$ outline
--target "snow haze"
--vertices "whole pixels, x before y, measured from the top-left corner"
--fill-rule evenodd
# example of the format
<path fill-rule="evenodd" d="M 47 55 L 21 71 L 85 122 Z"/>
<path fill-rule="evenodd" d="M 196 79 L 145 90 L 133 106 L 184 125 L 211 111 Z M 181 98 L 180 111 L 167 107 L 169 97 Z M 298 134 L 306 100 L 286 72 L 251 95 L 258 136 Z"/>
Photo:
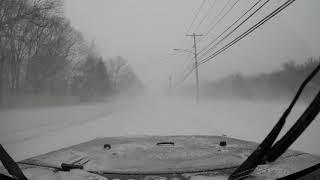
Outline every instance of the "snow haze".
<path fill-rule="evenodd" d="M 0 0 L 0 143 L 16 161 L 21 160 L 101 137 L 124 136 L 179 135 L 214 135 L 225 136 L 259 143 L 267 135 L 286 109 L 305 78 L 320 62 L 320 18 L 320 0 L 295 1 L 278 14 L 229 49 L 218 50 L 226 45 L 287 1 L 283 0 L 259 1 L 231 0 L 227 1 L 211 0 L 72 0 L 7 1 Z M 306 87 L 301 97 L 288 118 L 279 138 L 292 126 L 305 110 L 320 89 L 320 75 L 316 75 Z M 319 116 L 310 125 L 290 148 L 320 156 L 320 129 Z M 211 44 L 219 35 L 257 1 L 267 3 L 261 10 L 227 37 L 221 44 Z M 206 180 L 206 177 L 194 176 L 191 180 Z M 190 34 L 198 34 L 195 45 Z M 196 72 L 195 59 L 200 64 Z M 218 52 L 218 56 L 207 60 Z"/>
<path fill-rule="evenodd" d="M 236 138 L 259 142 L 266 136 L 276 122 L 287 105 L 288 102 L 275 103 L 268 103 L 244 101 L 203 101 L 197 105 L 193 100 L 178 99 L 163 96 L 165 97 L 139 97 L 132 99 L 119 99 L 114 102 L 65 107 L 54 107 L 19 110 L 0 111 L 2 121 L 0 141 L 13 156 L 16 160 L 20 160 L 47 152 L 93 139 L 97 137 L 120 136 L 155 135 L 225 135 Z M 316 143 L 319 136 L 319 124 L 316 120 L 291 148 L 315 154 L 319 154 L 320 146 Z M 299 104 L 290 117 L 283 132 L 289 128 L 306 107 L 306 104 Z"/>
<path fill-rule="evenodd" d="M 183 70 L 183 65 L 188 54 L 181 52 L 176 52 L 172 49 L 192 49 L 192 37 L 185 38 L 186 32 L 194 17 L 202 1 L 190 0 L 140 0 L 136 1 L 126 0 L 110 0 L 106 1 L 100 0 L 66 0 L 65 13 L 75 27 L 85 34 L 85 38 L 94 39 L 100 51 L 105 57 L 109 57 L 121 55 L 128 59 L 145 84 L 153 90 L 157 91 L 167 85 L 168 78 L 172 73 L 174 81 Z M 260 29 L 220 56 L 214 59 L 214 62 L 210 62 L 200 67 L 200 76 L 202 80 L 213 80 L 225 75 L 235 72 L 240 72 L 248 74 L 273 71 L 284 62 L 289 60 L 300 61 L 304 58 L 312 56 L 318 57 L 320 52 L 318 31 L 320 27 L 318 21 L 320 14 L 317 8 L 320 4 L 318 0 L 309 0 L 307 1 L 297 1 L 282 12 L 274 19 L 267 23 Z M 247 9 L 252 5 L 253 1 L 241 1 L 237 5 L 214 30 L 213 32 L 207 35 L 206 39 L 198 44 L 199 50 L 204 47 Z M 215 23 L 217 14 L 227 1 L 217 1 L 215 5 L 213 0 L 207 0 L 193 26 L 197 26 L 208 11 L 211 12 L 195 33 L 205 34 L 210 26 Z M 266 7 L 251 20 L 240 30 L 242 31 L 248 28 L 284 1 L 271 1 Z M 194 78 L 189 78 L 191 83 Z M 212 3 L 214 7 L 210 9 Z"/>

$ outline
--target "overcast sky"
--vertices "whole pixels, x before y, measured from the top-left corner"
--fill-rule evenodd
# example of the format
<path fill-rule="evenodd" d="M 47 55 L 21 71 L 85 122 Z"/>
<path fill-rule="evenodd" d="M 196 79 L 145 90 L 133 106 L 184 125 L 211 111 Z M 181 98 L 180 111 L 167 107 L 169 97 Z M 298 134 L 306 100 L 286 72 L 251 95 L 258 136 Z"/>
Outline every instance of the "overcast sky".
<path fill-rule="evenodd" d="M 65 7 L 66 15 L 76 29 L 82 32 L 87 39 L 94 39 L 101 54 L 106 58 L 117 56 L 127 58 L 143 82 L 153 88 L 163 89 L 167 86 L 169 75 L 172 74 L 174 80 L 178 79 L 185 67 L 186 54 L 181 52 L 173 56 L 173 48 L 192 49 L 192 38 L 184 38 L 202 0 L 66 0 Z M 284 62 L 288 60 L 301 61 L 310 56 L 320 56 L 320 22 L 319 0 L 298 0 L 290 6 L 239 43 L 214 59 L 200 67 L 200 82 L 211 80 L 235 72 L 240 72 L 247 74 L 262 72 L 269 72 L 277 68 Z M 191 32 L 200 24 L 199 28 L 195 32 L 199 34 L 206 34 L 210 26 L 217 22 L 219 12 L 228 0 L 206 0 L 206 1 L 190 31 Z M 240 0 L 229 13 L 198 45 L 200 50 L 204 47 L 236 19 L 257 0 Z M 238 35 L 285 1 L 283 0 L 272 0 L 253 19 L 237 31 L 234 35 Z M 189 83 L 195 81 L 192 75 L 185 83 Z M 229 7 L 237 0 L 230 0 Z M 232 36 L 227 42 L 237 36 Z"/>

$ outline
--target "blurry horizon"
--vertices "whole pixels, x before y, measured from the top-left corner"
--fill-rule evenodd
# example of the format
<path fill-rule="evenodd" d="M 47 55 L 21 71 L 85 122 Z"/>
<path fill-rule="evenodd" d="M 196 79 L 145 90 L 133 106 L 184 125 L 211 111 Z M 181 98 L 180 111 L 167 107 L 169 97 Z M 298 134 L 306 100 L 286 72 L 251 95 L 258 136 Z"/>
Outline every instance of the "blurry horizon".
<path fill-rule="evenodd" d="M 65 14 L 75 28 L 83 33 L 86 39 L 94 40 L 101 55 L 106 58 L 121 56 L 127 59 L 144 84 L 151 89 L 157 91 L 163 91 L 167 85 L 169 76 L 172 75 L 174 80 L 179 78 L 186 67 L 184 66 L 187 53 L 172 51 L 176 48 L 192 50 L 192 37 L 185 38 L 188 29 L 202 1 L 168 0 L 163 1 L 147 0 L 134 1 L 122 0 L 118 1 L 110 0 L 106 1 L 96 0 L 87 1 L 83 0 L 65 0 Z M 200 66 L 200 81 L 211 81 L 238 72 L 245 74 L 254 74 L 264 72 L 270 72 L 278 69 L 285 62 L 292 60 L 298 63 L 310 57 L 318 57 L 320 52 L 318 30 L 320 26 L 318 22 L 320 15 L 317 9 L 320 5 L 320 1 L 313 0 L 309 1 L 297 1 L 264 25 L 258 30 L 247 37 L 236 45 L 204 65 Z M 203 34 L 217 21 L 219 12 L 227 2 L 210 0 L 206 0 L 190 31 L 195 30 L 196 25 L 200 25 L 196 33 Z M 204 41 L 199 43 L 198 50 L 205 46 L 255 2 L 249 1 L 239 1 L 229 14 L 206 37 Z M 245 25 L 237 34 L 256 22 L 285 1 L 270 1 L 253 19 L 248 21 Z M 190 76 L 185 83 L 193 83 L 195 77 Z M 230 1 L 227 9 L 236 1 Z M 192 64 L 193 60 L 189 58 L 189 63 Z M 205 20 L 200 24 L 201 19 Z"/>
<path fill-rule="evenodd" d="M 225 1 L 213 0 L 11 0 L 0 0 L 0 143 L 19 160 L 90 140 L 99 137 L 151 135 L 193 135 L 226 136 L 259 143 L 264 138 L 276 123 L 310 73 L 320 66 L 320 17 L 320 0 L 297 1 L 291 0 L 231 0 Z M 320 75 L 315 75 L 304 89 L 281 132 L 282 136 L 299 118 L 303 128 L 314 122 L 290 148 L 318 155 L 320 151 L 318 140 L 320 124 L 317 115 L 320 84 Z M 247 156 L 237 155 L 243 159 Z"/>

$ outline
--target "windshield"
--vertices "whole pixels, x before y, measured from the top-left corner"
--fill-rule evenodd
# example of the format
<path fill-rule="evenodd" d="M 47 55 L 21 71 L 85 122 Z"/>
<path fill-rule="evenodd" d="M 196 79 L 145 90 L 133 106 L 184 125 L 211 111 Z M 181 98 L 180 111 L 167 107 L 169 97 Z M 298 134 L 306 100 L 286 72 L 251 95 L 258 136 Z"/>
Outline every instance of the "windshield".
<path fill-rule="evenodd" d="M 320 125 L 317 120 L 317 113 L 311 118 L 302 116 L 316 97 L 320 87 L 320 76 L 316 75 L 307 83 L 297 101 L 280 123 L 279 119 L 287 109 L 305 79 L 320 64 L 319 1 L 285 0 L 222 1 L 214 0 L 141 0 L 137 1 L 61 0 L 0 0 L 0 143 L 17 163 L 34 157 L 38 164 L 61 168 L 62 162 L 69 166 L 74 158 L 84 158 L 83 170 L 130 170 L 134 171 L 163 168 L 174 170 L 199 170 L 233 168 L 217 175 L 230 176 L 259 146 L 259 151 L 255 163 L 239 171 L 251 169 L 249 175 L 256 168 L 277 160 L 295 153 L 310 154 L 309 162 L 291 170 L 286 169 L 287 175 L 312 166 L 318 162 L 320 147 L 318 141 Z M 116 138 L 85 148 L 81 146 L 70 153 L 63 149 L 99 138 L 126 137 L 128 142 Z M 285 141 L 272 148 L 287 131 L 292 133 L 286 136 L 297 140 L 293 142 Z M 56 161 L 51 157 L 53 151 L 67 153 Z M 306 122 L 296 126 L 307 128 L 288 131 L 300 119 Z M 136 138 L 146 136 L 155 138 L 150 140 Z M 276 133 L 270 133 L 277 123 Z M 267 136 L 271 138 L 260 146 Z M 170 137 L 183 136 L 183 140 Z M 45 159 L 37 159 L 46 153 Z M 142 165 L 146 161 L 153 165 Z M 197 136 L 211 136 L 209 139 Z M 285 149 L 282 144 L 290 144 Z"/>

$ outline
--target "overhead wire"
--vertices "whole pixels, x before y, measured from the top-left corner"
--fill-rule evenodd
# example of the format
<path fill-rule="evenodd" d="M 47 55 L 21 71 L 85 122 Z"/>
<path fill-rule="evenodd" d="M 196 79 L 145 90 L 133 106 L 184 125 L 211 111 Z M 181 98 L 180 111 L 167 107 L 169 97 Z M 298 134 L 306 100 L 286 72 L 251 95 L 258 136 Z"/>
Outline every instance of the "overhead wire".
<path fill-rule="evenodd" d="M 207 38 L 207 35 L 222 21 L 231 11 L 238 3 L 241 0 L 236 0 L 226 12 L 222 15 L 222 14 L 231 2 L 231 0 L 228 0 L 227 2 L 217 15 L 216 14 L 215 18 L 221 17 L 216 21 L 214 22 L 216 23 L 211 23 L 210 27 L 206 32 L 205 34 L 204 32 L 203 38 L 199 39 L 197 42 L 198 44 L 201 40 L 202 41 Z"/>
<path fill-rule="evenodd" d="M 223 35 L 232 27 L 237 23 L 246 15 L 255 7 L 257 6 L 255 5 L 257 5 L 263 0 L 259 0 L 253 4 L 249 9 L 247 9 L 245 13 L 244 13 L 235 21 L 229 26 L 218 36 L 210 42 L 207 46 L 200 50 L 198 54 L 199 54 L 199 55 L 211 45 L 215 42 Z"/>
<path fill-rule="evenodd" d="M 238 3 L 241 0 L 236 0 L 226 12 L 225 11 L 225 10 L 232 1 L 233 0 L 228 0 L 227 3 L 225 3 L 221 10 L 219 12 L 214 18 L 215 19 L 219 17 L 221 17 L 216 21 L 215 22 L 207 32 L 206 35 L 210 33 L 223 19 L 227 16 Z M 186 60 L 184 64 L 187 64 L 185 63 L 191 60 L 191 58 L 189 55 L 186 59 Z M 196 29 L 201 25 L 202 21 L 206 18 L 208 14 L 207 15 L 203 17 L 206 17 L 202 19 L 199 24 L 197 28 L 196 26 Z M 187 75 L 191 74 L 190 70 L 186 70 L 188 71 Z M 197 43 L 204 39 L 203 37 L 202 39 L 198 40 L 198 42 Z M 224 11 L 225 13 L 222 16 L 222 14 Z M 210 9 L 214 6 L 212 6 L 208 9 Z M 202 8 L 202 4 L 200 7 Z M 184 77 L 183 79 L 185 79 Z"/>
<path fill-rule="evenodd" d="M 224 46 L 214 53 L 212 54 L 208 57 L 201 61 L 200 64 L 201 64 L 205 63 L 223 52 L 227 49 L 231 47 L 245 37 L 253 32 L 258 28 L 276 15 L 296 0 L 288 0 L 279 7 L 268 15 L 253 26 L 243 33 L 236 38 L 232 41 L 228 43 L 228 44 Z"/>
<path fill-rule="evenodd" d="M 207 0 L 202 0 L 202 2 L 197 10 L 191 23 L 187 29 L 186 33 L 187 32 L 188 34 L 191 29 L 193 25 L 198 17 L 200 13 L 202 8 L 203 8 L 206 1 Z"/>
<path fill-rule="evenodd" d="M 281 5 L 276 9 L 270 13 L 257 23 L 246 31 L 224 46 L 206 58 L 202 60 L 198 63 L 198 66 L 202 65 L 223 52 L 241 40 L 245 37 L 253 32 L 262 25 L 279 13 L 284 9 L 293 3 L 296 0 L 287 0 L 286 2 Z M 182 81 L 179 82 L 180 85 L 193 71 L 196 67 L 195 67 L 185 75 Z"/>
<path fill-rule="evenodd" d="M 220 17 L 213 26 L 217 26 L 223 19 L 235 6 L 239 1 L 240 0 L 234 1 L 236 2 L 232 4 L 231 8 L 229 8 L 227 12 L 223 15 L 222 14 L 228 6 L 232 1 L 233 0 L 228 0 L 224 5 L 219 12 L 213 19 L 215 19 L 219 17 Z M 192 72 L 195 68 L 194 66 L 191 70 L 187 70 L 187 71 L 186 75 L 183 76 L 182 81 L 183 82 Z M 190 54 L 186 59 L 185 63 L 184 64 L 186 64 L 186 62 L 190 61 L 191 59 Z M 201 39 L 197 41 L 197 43 L 201 41 L 203 39 Z M 201 24 L 203 22 L 200 22 L 200 26 Z M 208 33 L 210 31 L 209 29 Z M 211 9 L 212 5 L 210 8 Z M 206 34 L 208 34 L 207 32 Z"/>
<path fill-rule="evenodd" d="M 186 33 L 189 33 L 190 29 L 191 30 L 199 15 L 207 0 L 202 0 L 201 4 L 200 5 L 195 12 L 192 20 L 186 31 Z M 190 56 L 189 54 L 183 64 L 184 65 L 189 61 L 190 57 Z M 185 36 L 183 40 L 186 40 L 186 38 Z"/>
<path fill-rule="evenodd" d="M 216 16 L 215 15 L 213 19 L 215 19 L 219 17 L 224 11 L 228 6 L 232 0 L 228 0 L 227 2 L 222 8 Z M 203 1 L 198 9 L 197 13 L 189 27 L 187 32 L 189 32 L 190 31 L 192 26 L 194 23 L 194 22 L 196 19 L 201 9 L 203 8 L 204 3 Z M 196 28 L 197 30 L 199 26 L 204 22 L 202 22 L 205 18 L 206 20 L 207 15 L 209 15 L 209 13 L 206 13 L 208 14 L 203 17 L 206 17 L 202 19 L 199 24 Z M 190 61 L 192 57 L 190 57 L 190 54 L 186 59 L 184 63 L 185 64 L 189 61 Z M 212 5 L 209 9 L 210 9 L 214 6 Z M 224 18 L 220 18 L 221 20 Z M 240 0 L 236 0 L 238 1 Z M 215 4 L 214 2 L 213 4 Z M 186 37 L 185 38 L 186 40 Z"/>
<path fill-rule="evenodd" d="M 201 25 L 209 16 L 212 9 L 214 8 L 217 1 L 218 0 L 213 0 L 213 2 L 206 13 L 204 17 L 203 15 L 203 17 L 200 21 L 199 23 L 194 30 L 194 32 L 198 30 Z"/>
<path fill-rule="evenodd" d="M 267 0 L 252 13 L 244 20 L 237 26 L 224 37 L 220 40 L 204 53 L 200 56 L 202 56 L 206 54 L 214 49 L 215 49 L 215 47 L 221 43 L 227 38 L 234 32 L 239 28 L 246 22 L 255 14 L 263 8 L 261 7 L 263 7 L 271 0 Z"/>
<path fill-rule="evenodd" d="M 225 10 L 232 1 L 233 0 L 228 0 L 224 5 L 217 15 L 216 16 L 215 15 L 213 19 L 220 17 Z M 202 2 L 192 22 L 189 27 L 187 32 L 188 32 L 192 29 L 191 28 L 198 16 L 205 3 L 203 2 Z M 236 0 L 236 1 L 226 13 L 220 18 L 216 21 L 215 26 L 220 22 L 222 21 L 222 20 L 233 8 L 240 0 Z M 204 19 L 206 19 L 209 14 L 209 12 L 208 11 L 207 15 L 203 16 L 206 17 L 202 19 L 196 28 L 197 29 L 203 23 Z M 189 61 L 191 60 L 191 58 L 189 55 L 186 59 L 184 64 Z M 197 43 L 201 41 L 203 39 L 201 39 L 197 41 Z M 210 9 L 214 6 L 212 5 L 209 9 Z M 212 22 L 214 22 L 213 20 Z M 185 38 L 186 40 L 186 37 Z"/>

